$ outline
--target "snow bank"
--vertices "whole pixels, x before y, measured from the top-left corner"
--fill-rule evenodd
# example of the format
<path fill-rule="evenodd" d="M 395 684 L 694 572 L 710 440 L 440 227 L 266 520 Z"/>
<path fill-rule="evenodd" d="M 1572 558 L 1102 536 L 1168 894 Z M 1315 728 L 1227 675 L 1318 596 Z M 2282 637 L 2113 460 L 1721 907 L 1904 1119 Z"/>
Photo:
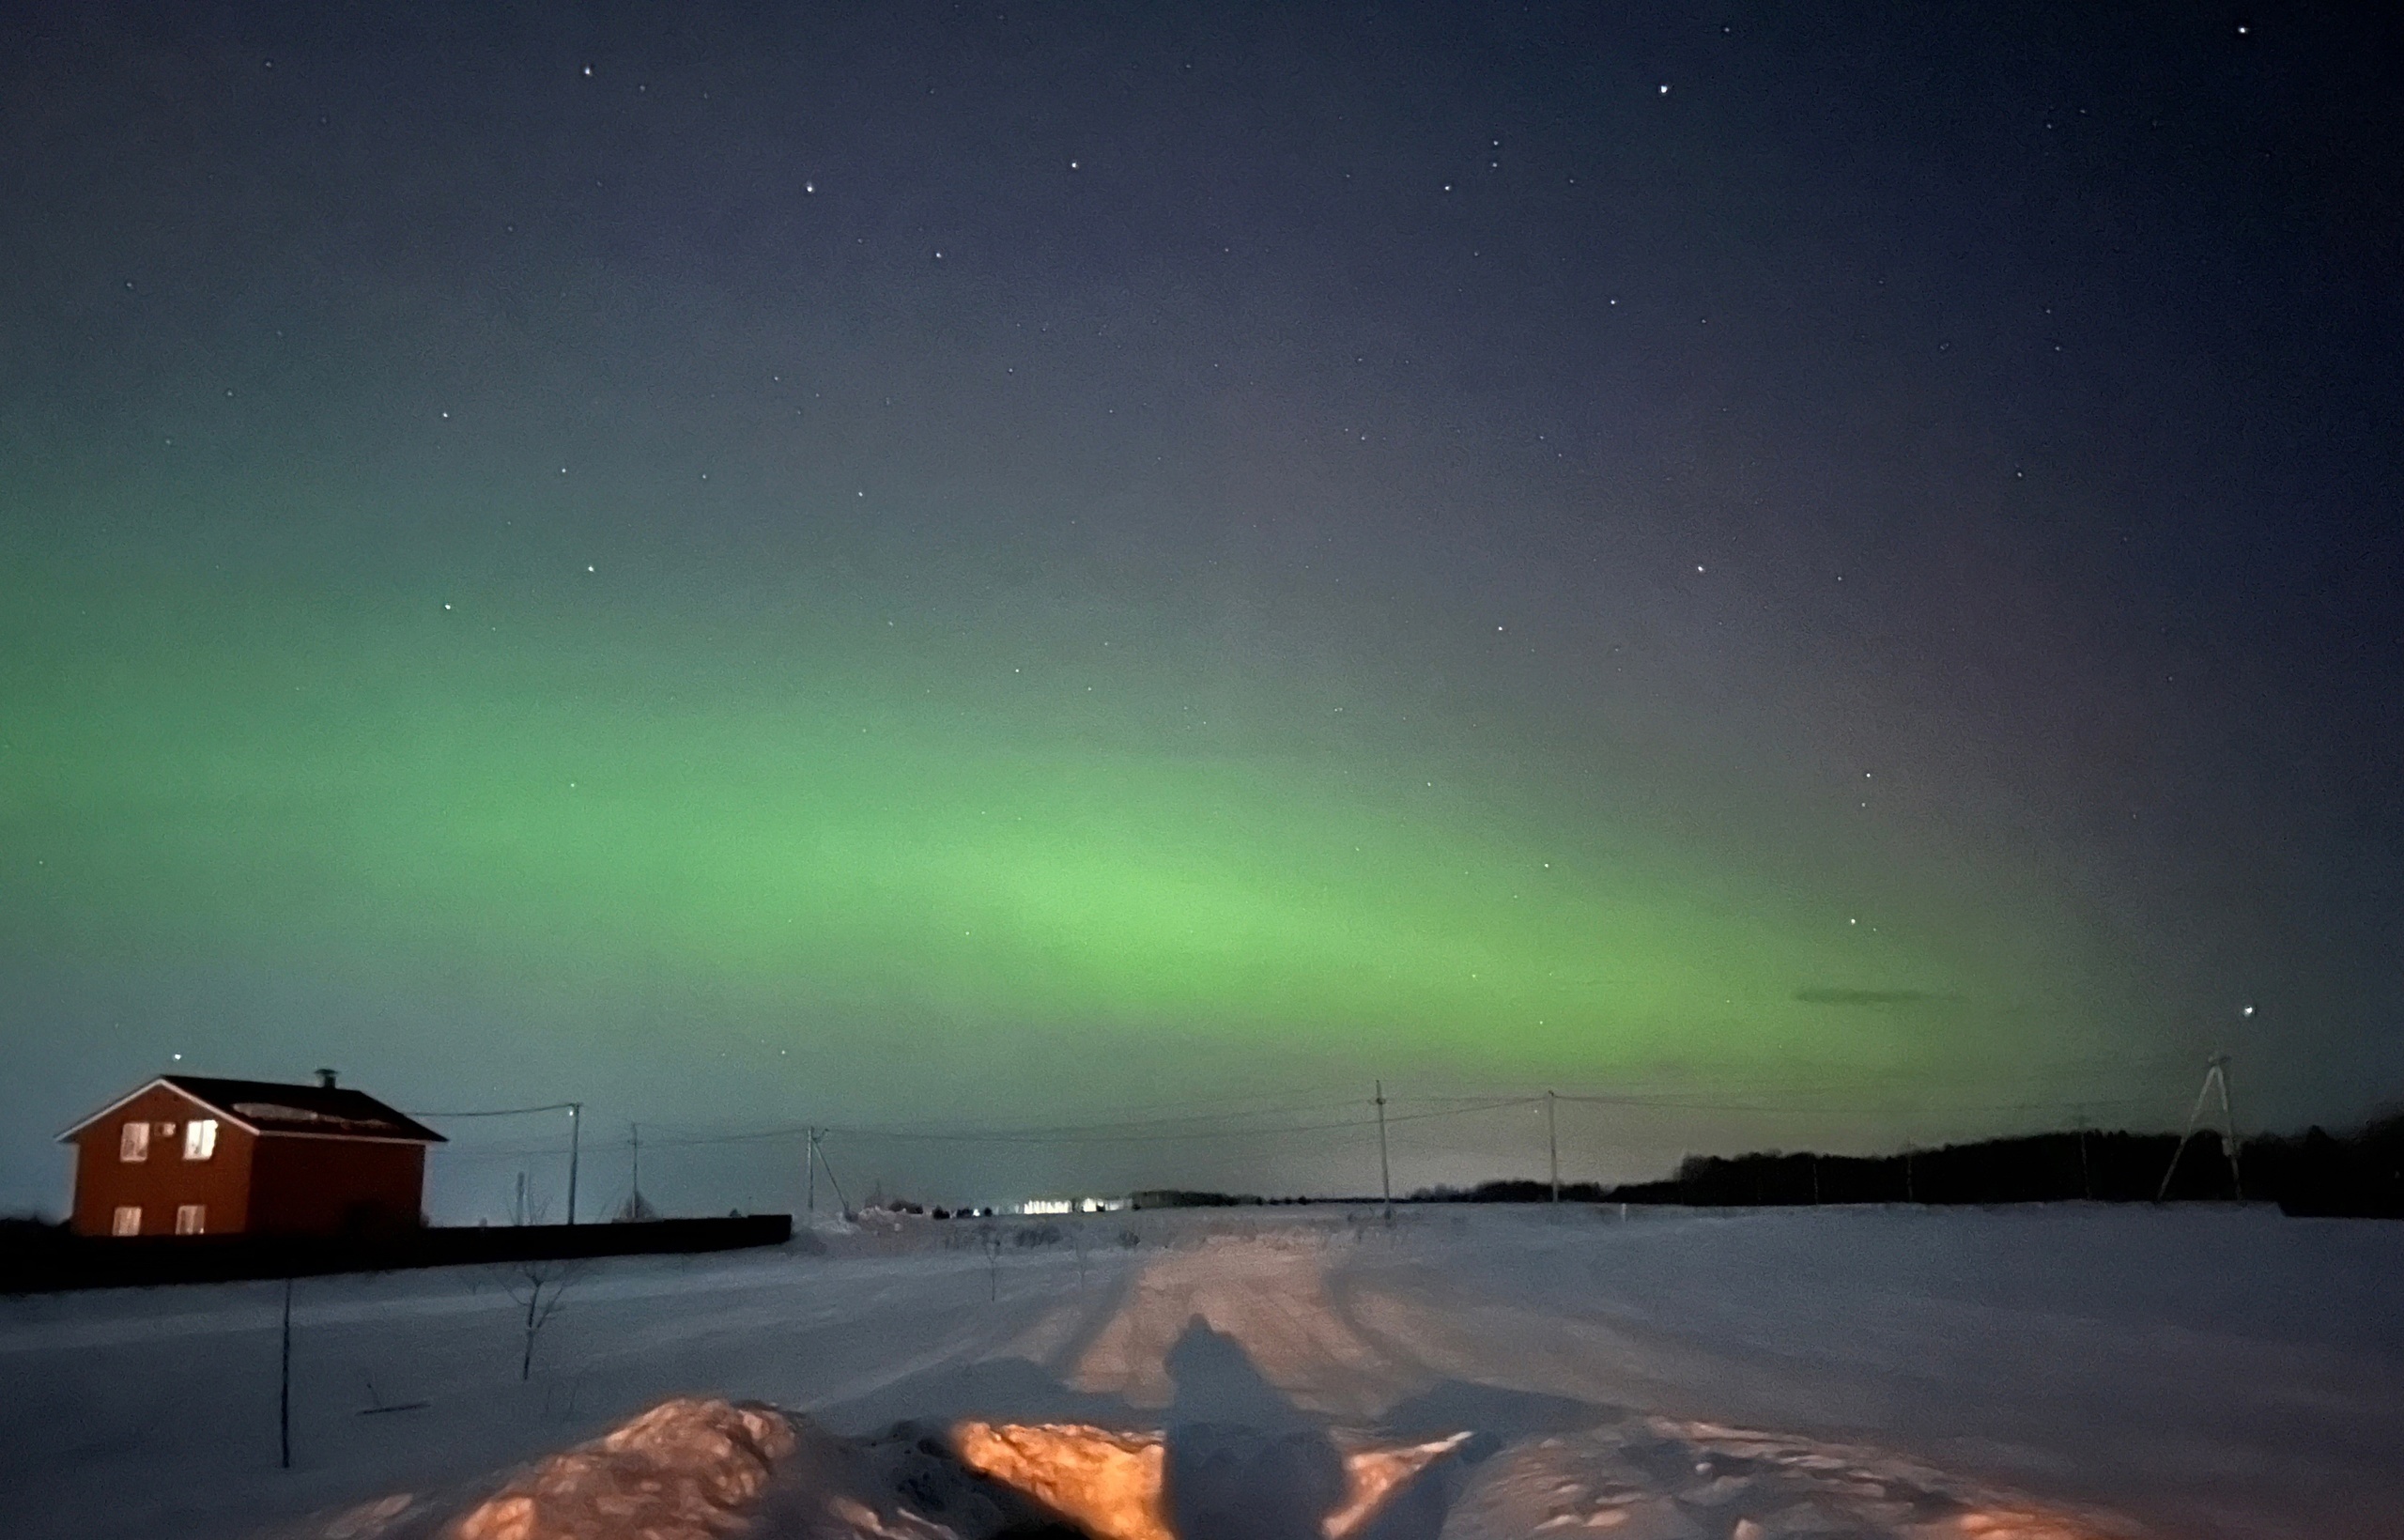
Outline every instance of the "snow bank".
<path fill-rule="evenodd" d="M 485 1495 L 448 1506 L 395 1493 L 288 1528 L 277 1540 L 1029 1540 L 1047 1533 L 1086 1540 L 1522 1540 L 1557 1533 L 1607 1532 L 1616 1540 L 1776 1540 L 1782 1536 L 1847 1535 L 1861 1540 L 2108 1540 L 2139 1532 L 2111 1520 L 2058 1511 L 1886 1455 L 1715 1426 L 1652 1419 L 1499 1447 L 1466 1431 L 1442 1440 L 1401 1444 L 1367 1434 L 1197 1424 L 1159 1432 L 968 1423 L 945 1432 L 903 1424 L 875 1438 L 844 1440 L 775 1408 L 687 1397 L 664 1402 L 600 1438 L 532 1465 Z"/>

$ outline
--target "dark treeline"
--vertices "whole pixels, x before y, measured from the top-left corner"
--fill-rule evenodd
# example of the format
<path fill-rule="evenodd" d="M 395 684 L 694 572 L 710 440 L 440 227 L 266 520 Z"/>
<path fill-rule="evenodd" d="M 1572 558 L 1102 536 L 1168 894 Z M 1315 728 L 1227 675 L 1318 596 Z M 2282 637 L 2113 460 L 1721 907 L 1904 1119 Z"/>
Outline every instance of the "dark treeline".
<path fill-rule="evenodd" d="M 1497 1202 L 1505 1203 L 1526 1203 L 1549 1201 L 1552 1190 L 1547 1181 L 1529 1179 L 1505 1179 L 1484 1182 L 1470 1188 L 1437 1186 L 1419 1189 L 1401 1201 L 1419 1203 Z M 1619 1191 L 1595 1182 L 1563 1182 L 1559 1193 L 1564 1202 L 1597 1202 L 1619 1199 Z"/>
<path fill-rule="evenodd" d="M 1256 1206 L 1268 1201 L 1258 1195 L 1175 1189 L 1139 1190 L 1129 1196 L 1130 1207 L 1138 1209 Z"/>
<path fill-rule="evenodd" d="M 1874 1157 L 1776 1152 L 1690 1157 L 1666 1180 L 1625 1186 L 1611 1194 L 1616 1201 L 1749 1206 L 1837 1203 L 1993 1204 L 2069 1200 L 2147 1201 L 2161 1194 L 2166 1171 L 2172 1200 L 2230 1199 L 2237 1192 L 2221 1137 L 2205 1133 L 2188 1141 L 2181 1154 L 2177 1135 L 2072 1132 L 1974 1142 Z"/>
<path fill-rule="evenodd" d="M 2404 1116 L 2397 1115 L 2340 1138 L 2317 1128 L 2300 1136 L 2262 1135 L 2242 1141 L 2234 1169 L 2221 1135 L 2204 1131 L 2182 1142 L 2177 1135 L 2081 1131 L 1987 1140 L 1875 1157 L 1767 1151 L 1728 1157 L 1690 1156 L 1669 1179 L 1608 1188 L 1586 1182 L 1562 1185 L 1563 1200 L 1717 1206 L 1773 1206 L 1864 1203 L 1987 1204 L 2082 1200 L 2112 1202 L 2249 1199 L 2277 1202 L 2288 1213 L 2320 1215 L 2404 1215 Z M 1471 1189 L 1430 1188 L 1412 1194 L 1414 1201 L 1534 1202 L 1552 1195 L 1548 1182 L 1519 1179 L 1486 1182 Z"/>
<path fill-rule="evenodd" d="M 600 1224 L 411 1228 L 377 1235 L 328 1236 L 239 1235 L 125 1238 L 76 1236 L 67 1226 L 26 1218 L 0 1218 L 0 1296 L 74 1289 L 300 1277 L 424 1268 L 575 1260 L 616 1256 L 700 1253 L 782 1245 L 794 1238 L 789 1214 Z"/>

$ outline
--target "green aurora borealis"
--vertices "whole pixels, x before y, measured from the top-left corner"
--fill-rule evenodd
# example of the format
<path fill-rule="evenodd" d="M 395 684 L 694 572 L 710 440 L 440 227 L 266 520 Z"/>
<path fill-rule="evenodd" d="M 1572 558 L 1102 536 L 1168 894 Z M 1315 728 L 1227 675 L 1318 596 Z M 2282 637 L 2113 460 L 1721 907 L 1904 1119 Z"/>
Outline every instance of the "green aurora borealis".
<path fill-rule="evenodd" d="M 1682 11 L 717 8 L 678 14 L 610 7 L 69 8 L 0 22 L 0 1027 L 23 1072 L 1 1077 L 0 1207 L 53 1204 L 60 1164 L 44 1133 L 162 1068 L 291 1079 L 323 1063 L 409 1109 L 589 1102 L 595 1127 L 985 1129 L 1197 1105 L 1567 1091 L 1674 1101 L 1645 1128 L 1594 1115 L 1579 1168 L 1621 1176 L 1732 1143 L 1872 1147 L 2066 1121 L 2177 1122 L 2205 1052 L 2236 1053 L 2249 1114 L 2273 1125 L 2359 1116 L 2395 1083 L 2399 823 L 2394 308 L 2381 192 L 2351 176 L 2388 143 L 2378 81 L 2333 94 L 2267 43 L 2085 9 L 2005 18 Z M 1340 1174 L 1230 1135 L 1218 1166 L 1079 1151 L 1079 1181 L 1364 1182 L 1356 1136 Z M 1428 1119 L 1406 1184 L 1525 1169 L 1529 1136 Z M 888 1174 L 960 1196 L 997 1156 L 980 1145 Z"/>
<path fill-rule="evenodd" d="M 210 957 L 270 970 L 287 959 L 393 982 L 438 976 L 505 1004 L 606 1000 L 657 984 L 722 1002 L 747 1032 L 844 1038 L 865 1021 L 970 1022 L 979 1033 L 1063 1029 L 1087 1049 L 1152 1063 L 1301 1047 L 1326 1060 L 1385 1054 L 1461 1075 L 1584 1080 L 1699 1063 L 1745 1072 L 1797 1064 L 1877 1070 L 1928 1061 L 1962 1045 L 1959 1017 L 2029 1022 L 2057 991 L 2042 960 L 2069 952 L 2039 915 L 1948 913 L 1934 885 L 1844 855 L 1841 819 L 1788 814 L 1789 848 L 1747 848 L 1747 831 L 1663 802 L 1657 757 L 1647 786 L 1581 784 L 1528 753 L 1537 736 L 1502 722 L 1479 732 L 1338 681 L 1237 687 L 1187 640 L 1077 615 L 957 611 L 869 585 L 686 572 L 682 605 L 612 571 L 438 584 L 427 573 L 367 591 L 139 571 L 89 557 L 15 563 L 6 814 L 13 844 L 48 853 L 9 901 L 64 958 Z M 1827 989 L 1897 995 L 1862 1009 L 1795 997 Z M 604 1007 L 582 1028 L 604 1039 L 639 1031 Z"/>

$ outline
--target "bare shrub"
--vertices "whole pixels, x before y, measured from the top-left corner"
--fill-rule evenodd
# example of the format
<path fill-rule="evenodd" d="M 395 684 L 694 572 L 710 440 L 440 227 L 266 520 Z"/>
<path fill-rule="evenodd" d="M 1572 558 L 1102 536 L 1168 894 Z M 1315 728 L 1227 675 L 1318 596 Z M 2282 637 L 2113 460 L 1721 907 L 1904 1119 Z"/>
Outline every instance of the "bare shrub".
<path fill-rule="evenodd" d="M 527 1259 L 512 1264 L 502 1271 L 501 1287 L 513 1302 L 524 1308 L 521 1380 L 531 1378 L 532 1359 L 539 1333 L 562 1307 L 565 1291 L 582 1276 L 582 1265 L 575 1260 L 550 1259 Z"/>

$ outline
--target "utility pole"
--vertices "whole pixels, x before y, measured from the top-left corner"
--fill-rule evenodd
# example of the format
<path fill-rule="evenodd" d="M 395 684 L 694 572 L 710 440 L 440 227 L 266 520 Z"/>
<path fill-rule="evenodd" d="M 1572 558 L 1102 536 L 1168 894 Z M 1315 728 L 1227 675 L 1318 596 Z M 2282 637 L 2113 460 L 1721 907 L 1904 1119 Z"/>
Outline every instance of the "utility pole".
<path fill-rule="evenodd" d="M 822 1147 L 817 1155 L 818 1164 L 825 1170 L 839 1205 L 839 1211 L 847 1223 L 853 1216 L 848 1201 L 831 1166 L 824 1157 Z M 822 1146 L 825 1131 L 818 1130 L 818 1140 Z"/>
<path fill-rule="evenodd" d="M 290 1424 L 291 1308 L 294 1284 L 292 1277 L 287 1276 L 283 1299 L 281 1363 L 279 1399 L 280 1468 L 287 1470 L 291 1468 Z"/>
<path fill-rule="evenodd" d="M 646 1222 L 659 1218 L 657 1212 L 643 1194 L 640 1188 L 640 1133 L 639 1122 L 629 1122 L 629 1138 L 631 1154 L 630 1189 L 624 1207 L 616 1217 L 626 1222 Z"/>
<path fill-rule="evenodd" d="M 2227 1156 L 2231 1171 L 2233 1194 L 2237 1201 L 2243 1201 L 2242 1184 L 2238 1136 L 2235 1130 L 2227 1077 L 2228 1055 L 2223 1054 L 2217 1056 L 2217 1068 L 2220 1073 L 2220 1100 L 2227 1140 Z"/>
<path fill-rule="evenodd" d="M 572 1226 L 577 1224 L 577 1196 L 580 1145 L 580 1102 L 572 1102 L 567 1105 L 571 1115 L 571 1156 L 567 1194 L 567 1224 Z"/>
<path fill-rule="evenodd" d="M 2242 1200 L 2242 1176 L 2227 1075 L 2229 1055 L 2216 1053 L 2208 1059 L 2205 1075 L 2187 1124 L 2157 1192 L 2156 1203 L 2165 1201 L 2179 1161 L 2202 1118 L 2210 1100 L 2217 1090 L 2227 1140 L 2227 1155 L 2230 1168 L 2235 1196 Z"/>
<path fill-rule="evenodd" d="M 1382 1079 L 1377 1081 L 1374 1101 L 1377 1111 L 1380 1159 L 1381 1188 L 1384 1223 L 1391 1228 L 1393 1218 L 1390 1169 L 1385 1116 L 1386 1100 L 1382 1093 Z"/>
<path fill-rule="evenodd" d="M 814 1225 L 815 1212 L 815 1179 L 819 1160 L 819 1132 L 815 1126 L 808 1128 L 808 1211 L 810 1223 Z"/>
<path fill-rule="evenodd" d="M 1550 1202 L 1557 1205 L 1561 1197 L 1556 1123 L 1556 1095 L 1549 1087 L 1546 1092 L 1546 1116 L 1548 1134 L 1550 1194 Z"/>

